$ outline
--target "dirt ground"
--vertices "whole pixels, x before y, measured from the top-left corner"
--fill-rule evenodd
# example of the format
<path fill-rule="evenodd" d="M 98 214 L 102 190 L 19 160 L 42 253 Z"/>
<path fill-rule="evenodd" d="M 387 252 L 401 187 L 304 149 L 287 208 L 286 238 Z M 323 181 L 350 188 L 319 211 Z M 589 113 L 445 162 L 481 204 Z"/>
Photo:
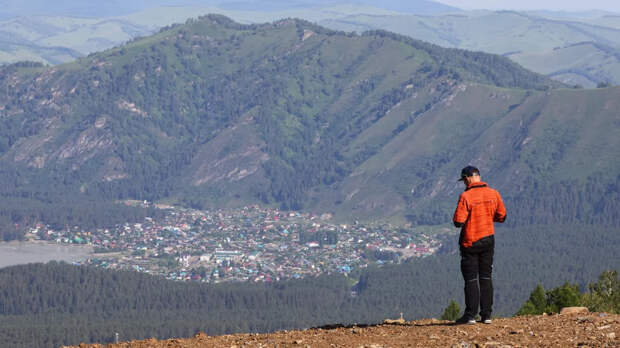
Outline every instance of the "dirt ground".
<path fill-rule="evenodd" d="M 358 347 L 370 348 L 393 347 L 507 348 L 514 347 L 620 347 L 620 316 L 602 313 L 550 315 L 494 319 L 492 324 L 454 325 L 449 322 L 432 319 L 405 322 L 401 324 L 388 324 L 345 327 L 337 326 L 297 331 L 284 331 L 266 334 L 239 334 L 219 336 L 210 336 L 199 334 L 192 338 L 182 339 L 157 340 L 153 339 L 105 345 L 89 345 L 83 344 L 78 347 L 99 348 L 194 347 L 221 347 L 230 348 L 253 347 Z"/>

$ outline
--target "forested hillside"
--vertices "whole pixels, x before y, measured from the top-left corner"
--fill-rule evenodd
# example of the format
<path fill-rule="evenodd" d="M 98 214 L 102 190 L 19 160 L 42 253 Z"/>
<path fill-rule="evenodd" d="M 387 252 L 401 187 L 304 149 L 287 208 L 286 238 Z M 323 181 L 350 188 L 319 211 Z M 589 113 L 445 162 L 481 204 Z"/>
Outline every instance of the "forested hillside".
<path fill-rule="evenodd" d="M 503 131 L 513 126 L 498 122 L 505 119 L 536 121 L 557 116 L 540 108 L 549 102 L 547 89 L 558 86 L 547 78 L 528 72 L 502 57 L 439 47 L 386 32 L 370 32 L 360 36 L 327 30 L 298 19 L 260 25 L 241 25 L 215 14 L 166 29 L 156 35 L 52 69 L 26 62 L 5 67 L 0 71 L 0 84 L 5 92 L 0 95 L 0 160 L 3 172 L 0 194 L 5 202 L 20 200 L 10 222 L 18 224 L 41 219 L 44 204 L 59 207 L 86 202 L 111 202 L 119 199 L 166 200 L 198 207 L 223 207 L 254 203 L 281 205 L 284 209 L 332 210 L 343 218 L 374 218 L 369 211 L 386 218 L 409 216 L 413 223 L 442 223 L 446 211 L 435 207 L 455 192 L 452 186 L 442 187 L 431 208 L 417 208 L 417 196 L 424 194 L 444 176 L 452 178 L 462 164 L 477 159 L 458 142 L 469 143 L 492 125 Z M 592 94 L 575 92 L 588 103 L 612 103 L 617 90 Z M 614 131 L 608 115 L 599 110 L 596 104 L 588 111 L 609 133 Z M 422 150 L 421 157 L 400 158 L 407 154 L 385 153 L 397 143 L 403 151 Z M 441 119 L 436 128 L 417 136 L 425 119 Z M 536 128 L 523 128 L 522 137 L 540 138 Z M 501 142 L 511 161 L 519 147 Z M 55 214 L 69 223 L 75 216 L 63 208 Z M 565 131 L 547 140 L 561 146 Z M 488 168 L 479 160 L 484 173 L 494 174 L 496 162 Z M 377 172 L 400 179 L 382 180 Z M 568 91 L 559 93 L 557 98 L 571 98 Z M 613 158 L 613 147 L 602 150 Z M 568 115 L 581 121 L 583 113 Z M 534 141 L 532 151 L 545 144 Z M 523 179 L 529 179 L 533 173 L 527 169 Z"/>
<path fill-rule="evenodd" d="M 12 347 L 52 347 L 83 342 L 112 342 L 117 331 L 122 339 L 188 337 L 199 331 L 212 335 L 235 332 L 264 332 L 283 329 L 302 328 L 331 324 L 374 323 L 403 314 L 407 320 L 439 316 L 451 298 L 462 302 L 462 281 L 458 267 L 458 255 L 450 253 L 438 256 L 414 260 L 407 263 L 366 270 L 346 278 L 341 275 L 328 275 L 300 280 L 274 283 L 230 283 L 214 285 L 173 282 L 138 273 L 105 271 L 56 263 L 9 267 L 0 270 L 0 340 Z M 527 299 L 536 283 L 551 288 L 567 281 L 579 284 L 584 291 L 587 283 L 594 282 L 604 269 L 618 269 L 620 260 L 616 251 L 620 241 L 618 229 L 595 230 L 585 226 L 558 226 L 554 228 L 537 226 L 527 229 L 498 229 L 495 273 L 495 316 L 513 315 Z"/>

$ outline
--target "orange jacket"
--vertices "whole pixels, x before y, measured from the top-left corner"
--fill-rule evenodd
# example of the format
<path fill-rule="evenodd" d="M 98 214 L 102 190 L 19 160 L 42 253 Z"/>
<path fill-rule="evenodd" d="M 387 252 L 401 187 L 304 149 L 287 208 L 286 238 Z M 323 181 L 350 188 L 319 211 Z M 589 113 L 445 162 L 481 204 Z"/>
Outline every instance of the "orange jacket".
<path fill-rule="evenodd" d="M 455 226 L 462 227 L 461 237 L 460 242 L 462 247 L 471 247 L 473 243 L 483 238 L 494 234 L 494 222 L 504 222 L 506 217 L 506 212 L 504 204 L 498 191 L 491 188 L 484 182 L 477 182 L 469 185 L 464 192 L 460 195 L 458 203 L 454 213 L 453 220 Z"/>

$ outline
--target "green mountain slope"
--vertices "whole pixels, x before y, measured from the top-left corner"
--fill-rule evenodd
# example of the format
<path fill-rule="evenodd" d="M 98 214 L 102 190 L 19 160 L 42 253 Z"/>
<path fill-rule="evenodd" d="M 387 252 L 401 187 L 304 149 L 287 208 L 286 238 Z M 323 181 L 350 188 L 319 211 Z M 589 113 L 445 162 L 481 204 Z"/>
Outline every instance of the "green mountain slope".
<path fill-rule="evenodd" d="M 365 131 L 351 147 L 380 143 L 381 148 L 340 183 L 331 187 L 334 205 L 333 209 L 380 216 L 408 212 L 413 222 L 431 224 L 435 221 L 449 221 L 454 199 L 463 188 L 455 178 L 464 163 L 474 163 L 482 170 L 484 178 L 504 192 L 511 209 L 519 218 L 527 218 L 529 222 L 557 223 L 564 221 L 580 221 L 586 223 L 603 220 L 617 225 L 617 214 L 601 208 L 617 201 L 618 168 L 618 124 L 616 99 L 620 90 L 616 88 L 600 90 L 575 90 L 563 89 L 536 93 L 470 84 L 462 84 L 455 87 L 428 110 L 412 117 L 428 107 L 416 105 L 416 98 L 404 100 L 376 125 Z M 558 202 L 558 195 L 568 199 Z"/>
<path fill-rule="evenodd" d="M 511 59 L 524 66 L 535 66 L 538 72 L 545 74 L 570 85 L 594 86 L 600 83 L 615 83 L 620 80 L 620 50 L 616 47 L 608 46 L 603 44 L 592 42 L 582 42 L 535 53 L 529 53 L 523 52 L 508 55 Z"/>
<path fill-rule="evenodd" d="M 398 163 L 397 153 L 390 152 L 392 147 L 420 130 L 421 120 L 437 118 L 441 127 L 431 129 L 441 139 L 446 131 L 461 132 L 464 140 L 476 134 L 472 124 L 489 126 L 524 98 L 547 99 L 545 90 L 558 84 L 532 73 L 499 56 L 446 49 L 385 32 L 371 32 L 361 36 L 335 32 L 294 19 L 263 25 L 240 25 L 220 16 L 208 16 L 78 61 L 53 68 L 24 64 L 5 67 L 0 73 L 0 84 L 6 92 L 0 96 L 1 128 L 0 159 L 4 165 L 2 196 L 9 200 L 18 198 L 47 203 L 69 200 L 138 199 L 179 201 L 194 206 L 231 206 L 257 202 L 280 205 L 290 209 L 305 208 L 323 210 L 345 200 L 348 193 L 335 188 L 355 186 L 358 171 L 372 172 L 386 155 Z M 437 146 L 425 148 L 423 159 L 433 162 L 450 155 L 452 166 L 432 164 L 435 175 L 452 176 L 457 167 L 476 158 L 464 156 L 460 143 L 438 141 Z M 360 183 L 359 190 L 376 189 L 389 200 L 413 202 L 403 185 L 429 185 L 433 177 L 407 183 L 409 170 L 402 166 L 388 173 L 402 177 L 400 187 L 394 192 L 392 180 L 383 186 Z M 468 123 L 450 106 L 469 109 L 471 122 L 483 109 L 487 119 Z M 394 206 L 384 217 L 409 215 L 411 206 Z M 367 208 L 340 209 L 342 217 L 368 214 Z M 613 97 L 614 91 L 593 92 L 592 96 Z M 443 188 L 442 193 L 453 193 L 454 188 Z M 502 91 L 497 88 L 519 88 Z"/>

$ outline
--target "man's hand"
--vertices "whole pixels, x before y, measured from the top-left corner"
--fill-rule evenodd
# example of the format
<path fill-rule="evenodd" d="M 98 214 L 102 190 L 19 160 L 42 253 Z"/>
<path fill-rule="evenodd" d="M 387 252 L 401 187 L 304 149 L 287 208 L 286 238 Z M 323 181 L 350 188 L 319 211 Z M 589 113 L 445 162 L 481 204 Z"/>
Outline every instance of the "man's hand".
<path fill-rule="evenodd" d="M 506 214 L 503 215 L 503 216 L 497 213 L 495 213 L 493 221 L 496 222 L 502 223 L 504 222 L 506 218 Z"/>

